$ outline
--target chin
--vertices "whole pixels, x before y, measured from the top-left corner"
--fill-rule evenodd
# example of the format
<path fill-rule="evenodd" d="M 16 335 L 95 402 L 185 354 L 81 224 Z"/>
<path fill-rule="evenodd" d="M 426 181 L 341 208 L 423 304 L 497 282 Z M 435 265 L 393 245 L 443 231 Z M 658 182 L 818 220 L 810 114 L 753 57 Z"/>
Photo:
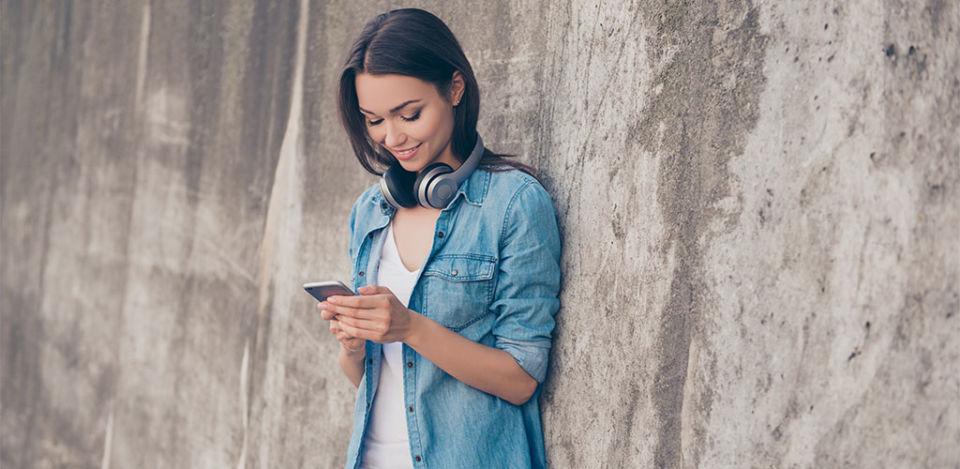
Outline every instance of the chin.
<path fill-rule="evenodd" d="M 398 161 L 400 166 L 406 171 L 416 173 L 422 170 L 426 165 L 418 162 L 412 161 L 401 161 L 403 162 Z"/>

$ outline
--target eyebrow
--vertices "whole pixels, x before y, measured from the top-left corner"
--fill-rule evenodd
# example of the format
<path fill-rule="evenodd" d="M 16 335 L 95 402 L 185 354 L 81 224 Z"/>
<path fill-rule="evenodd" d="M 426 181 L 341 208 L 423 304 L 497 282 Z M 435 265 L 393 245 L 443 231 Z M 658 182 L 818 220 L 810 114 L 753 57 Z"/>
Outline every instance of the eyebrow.
<path fill-rule="evenodd" d="M 418 99 L 412 99 L 414 100 L 409 100 L 393 108 L 389 111 L 390 115 L 395 113 L 404 107 L 410 104 L 415 103 L 421 101 Z M 375 115 L 375 113 L 369 111 L 362 108 L 358 106 L 361 111 L 367 114 Z"/>

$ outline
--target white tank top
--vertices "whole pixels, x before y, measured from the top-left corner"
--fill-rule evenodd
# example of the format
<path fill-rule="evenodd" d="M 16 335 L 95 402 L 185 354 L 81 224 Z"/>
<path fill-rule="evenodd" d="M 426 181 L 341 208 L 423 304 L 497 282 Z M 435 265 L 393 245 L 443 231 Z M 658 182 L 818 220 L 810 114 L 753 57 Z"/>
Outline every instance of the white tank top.
<path fill-rule="evenodd" d="M 404 400 L 402 342 L 384 343 L 378 387 L 374 400 L 370 418 L 364 437 L 361 467 L 365 469 L 414 468 L 409 443 Z M 391 223 L 388 228 L 380 260 L 376 284 L 389 288 L 405 307 L 407 305 L 420 271 L 408 271 L 402 262 L 395 240 Z"/>

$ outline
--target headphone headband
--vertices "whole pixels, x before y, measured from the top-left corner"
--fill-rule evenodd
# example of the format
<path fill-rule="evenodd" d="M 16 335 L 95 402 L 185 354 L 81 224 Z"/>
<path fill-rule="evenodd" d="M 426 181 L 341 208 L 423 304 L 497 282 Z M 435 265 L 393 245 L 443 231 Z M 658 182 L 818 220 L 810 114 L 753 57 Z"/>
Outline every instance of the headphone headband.
<path fill-rule="evenodd" d="M 476 134 L 476 142 L 469 156 L 457 170 L 452 173 L 449 177 L 455 179 L 457 188 L 459 184 L 466 180 L 478 166 L 484 152 L 483 142 L 479 134 Z"/>

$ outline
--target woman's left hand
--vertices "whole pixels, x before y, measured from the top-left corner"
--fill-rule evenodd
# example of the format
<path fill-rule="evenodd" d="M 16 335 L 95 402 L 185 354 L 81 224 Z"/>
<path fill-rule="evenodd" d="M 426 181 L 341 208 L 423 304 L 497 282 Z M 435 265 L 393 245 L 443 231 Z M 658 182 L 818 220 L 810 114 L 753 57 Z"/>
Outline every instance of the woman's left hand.
<path fill-rule="evenodd" d="M 337 315 L 341 329 L 351 336 L 381 343 L 404 341 L 412 331 L 416 313 L 405 307 L 388 288 L 374 285 L 358 288 L 359 296 L 341 296 L 328 298 L 320 307 Z"/>

